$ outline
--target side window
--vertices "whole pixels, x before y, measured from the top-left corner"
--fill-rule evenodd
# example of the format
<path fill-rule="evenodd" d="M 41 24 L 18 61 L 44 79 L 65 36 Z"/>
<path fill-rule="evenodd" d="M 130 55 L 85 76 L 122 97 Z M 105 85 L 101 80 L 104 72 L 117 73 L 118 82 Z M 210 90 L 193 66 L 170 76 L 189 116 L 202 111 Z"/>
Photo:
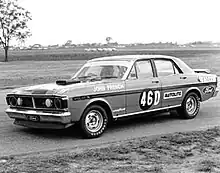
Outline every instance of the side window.
<path fill-rule="evenodd" d="M 171 75 L 176 74 L 175 71 L 175 69 L 178 73 L 178 70 L 174 68 L 173 63 L 171 61 L 167 60 L 154 60 L 158 76 L 167 76 Z"/>
<path fill-rule="evenodd" d="M 136 63 L 137 77 L 140 79 L 146 78 L 153 77 L 153 72 L 151 64 L 149 60 L 145 60 L 141 61 L 137 61 Z"/>

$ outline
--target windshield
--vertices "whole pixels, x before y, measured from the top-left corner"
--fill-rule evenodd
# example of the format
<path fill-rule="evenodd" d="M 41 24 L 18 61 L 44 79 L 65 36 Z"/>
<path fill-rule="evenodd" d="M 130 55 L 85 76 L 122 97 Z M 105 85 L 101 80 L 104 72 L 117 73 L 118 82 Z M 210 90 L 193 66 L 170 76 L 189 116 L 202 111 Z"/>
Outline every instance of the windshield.
<path fill-rule="evenodd" d="M 100 61 L 98 62 L 91 62 L 83 66 L 79 72 L 74 77 L 74 78 L 81 79 L 92 79 L 90 78 L 97 79 L 101 79 L 116 78 L 121 79 L 124 75 L 128 68 L 128 64 L 127 63 L 117 62 L 110 62 L 112 61 L 106 62 Z"/>

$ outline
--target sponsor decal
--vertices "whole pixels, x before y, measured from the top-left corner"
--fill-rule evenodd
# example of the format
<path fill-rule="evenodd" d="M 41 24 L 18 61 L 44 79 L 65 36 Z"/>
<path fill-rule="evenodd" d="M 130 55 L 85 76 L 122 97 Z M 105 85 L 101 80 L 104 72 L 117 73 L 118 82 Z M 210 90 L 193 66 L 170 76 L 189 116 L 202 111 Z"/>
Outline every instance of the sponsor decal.
<path fill-rule="evenodd" d="M 144 90 L 141 94 L 139 100 L 139 105 L 142 110 L 146 110 L 149 109 L 152 105 L 156 105 L 155 106 L 159 104 L 160 100 L 160 91 Z"/>
<path fill-rule="evenodd" d="M 101 92 L 106 91 L 106 87 L 104 85 L 102 86 L 95 86 L 93 90 L 95 92 Z"/>
<path fill-rule="evenodd" d="M 205 82 L 203 83 L 208 82 L 216 82 L 216 77 L 214 76 L 199 76 L 199 81 L 201 82 Z"/>
<path fill-rule="evenodd" d="M 174 91 L 170 92 L 165 92 L 164 95 L 164 99 L 170 99 L 175 98 L 182 97 L 182 91 Z"/>
<path fill-rule="evenodd" d="M 111 112 L 116 113 L 121 112 L 127 110 L 124 108 L 118 108 L 120 109 L 116 109 Z"/>
<path fill-rule="evenodd" d="M 107 85 L 103 85 L 95 86 L 93 90 L 94 92 L 98 92 L 111 91 L 119 90 L 124 89 L 124 85 L 122 84 L 109 84 Z"/>
<path fill-rule="evenodd" d="M 119 90 L 124 89 L 124 85 L 120 84 L 111 84 L 106 86 L 107 90 Z"/>
<path fill-rule="evenodd" d="M 208 86 L 204 88 L 203 91 L 204 94 L 209 94 L 214 92 L 214 87 L 210 86 Z"/>

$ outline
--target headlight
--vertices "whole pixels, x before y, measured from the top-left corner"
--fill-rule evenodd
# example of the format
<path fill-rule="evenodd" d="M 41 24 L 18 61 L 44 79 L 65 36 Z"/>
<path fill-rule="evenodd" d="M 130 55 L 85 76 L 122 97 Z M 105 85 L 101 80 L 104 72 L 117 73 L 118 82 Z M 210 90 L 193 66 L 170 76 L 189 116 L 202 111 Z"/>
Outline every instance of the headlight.
<path fill-rule="evenodd" d="M 54 104 L 57 109 L 62 109 L 62 102 L 60 98 L 55 98 L 54 100 Z"/>
<path fill-rule="evenodd" d="M 17 104 L 17 99 L 14 97 L 10 97 L 9 100 L 9 104 L 12 106 L 16 106 Z"/>
<path fill-rule="evenodd" d="M 17 100 L 17 105 L 20 106 L 22 105 L 23 101 L 23 99 L 19 97 Z"/>
<path fill-rule="evenodd" d="M 49 107 L 47 108 L 52 107 L 53 101 L 50 99 L 46 99 L 45 102 L 46 107 Z"/>

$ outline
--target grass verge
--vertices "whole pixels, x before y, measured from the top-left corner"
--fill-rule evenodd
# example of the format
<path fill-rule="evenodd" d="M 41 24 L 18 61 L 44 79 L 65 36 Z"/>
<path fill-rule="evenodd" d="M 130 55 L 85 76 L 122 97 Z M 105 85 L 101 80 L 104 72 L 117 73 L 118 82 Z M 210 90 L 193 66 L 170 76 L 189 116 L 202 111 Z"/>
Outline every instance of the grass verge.
<path fill-rule="evenodd" d="M 88 53 L 84 52 L 83 55 L 69 51 L 69 53 L 67 50 L 59 52 L 58 51 L 54 52 L 41 52 L 37 51 L 25 52 L 14 52 L 14 56 L 21 56 L 21 59 L 16 59 L 16 58 L 9 62 L 5 63 L 4 62 L 0 63 L 0 89 L 12 88 L 20 86 L 25 86 L 30 85 L 47 83 L 54 82 L 59 79 L 68 79 L 73 76 L 73 75 L 81 65 L 85 63 L 87 59 L 90 59 L 96 57 L 113 55 L 130 54 L 158 54 L 171 55 L 179 57 L 191 67 L 194 68 L 206 68 L 210 69 L 212 73 L 220 75 L 220 57 L 220 50 L 177 50 L 168 50 L 146 51 L 133 51 L 131 52 L 127 51 L 119 52 L 115 52 L 110 54 L 102 53 Z M 24 58 L 27 56 L 28 57 L 31 53 L 31 57 Z M 85 53 L 86 59 L 84 56 Z"/>
<path fill-rule="evenodd" d="M 69 173 L 76 172 L 80 173 L 89 172 L 122 172 L 159 172 L 163 173 L 167 172 L 171 173 L 182 172 L 192 173 L 199 172 L 220 172 L 220 127 L 215 127 L 207 130 L 178 133 L 164 135 L 150 139 L 146 137 L 123 141 L 112 144 L 108 144 L 92 148 L 76 149 L 69 151 L 35 154 L 23 156 L 19 156 L 0 158 L 0 172 L 3 173 L 23 172 L 30 173 L 48 173 L 52 172 L 61 173 Z"/>
<path fill-rule="evenodd" d="M 86 61 L 80 60 L 77 60 L 73 61 L 15 61 L 8 63 L 0 64 L 0 89 L 14 88 L 16 87 L 30 85 L 40 84 L 54 82 L 57 80 L 62 79 L 68 79 L 72 77 L 73 75 L 80 67 Z"/>

